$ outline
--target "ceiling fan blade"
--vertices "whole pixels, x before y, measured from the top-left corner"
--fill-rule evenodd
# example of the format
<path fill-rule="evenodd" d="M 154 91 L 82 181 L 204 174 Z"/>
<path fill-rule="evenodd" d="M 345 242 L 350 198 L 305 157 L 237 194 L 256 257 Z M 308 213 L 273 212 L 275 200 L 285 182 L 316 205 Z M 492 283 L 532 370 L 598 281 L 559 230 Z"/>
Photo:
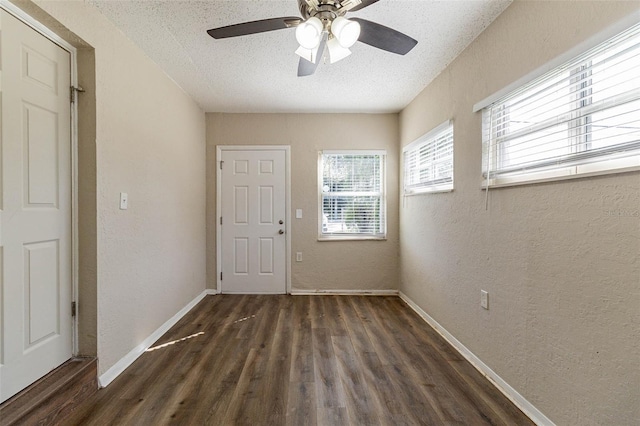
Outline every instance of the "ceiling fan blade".
<path fill-rule="evenodd" d="M 350 20 L 358 22 L 361 27 L 360 35 L 358 41 L 383 50 L 402 55 L 404 55 L 414 48 L 418 41 L 398 31 L 374 22 L 359 18 L 350 18 Z"/>
<path fill-rule="evenodd" d="M 380 0 L 362 0 L 362 2 L 358 5 L 350 9 L 350 11 L 357 11 L 369 6 L 375 3 Z"/>
<path fill-rule="evenodd" d="M 300 77 L 309 76 L 314 74 L 318 64 L 316 63 L 311 62 L 301 57 L 299 60 L 297 76 Z"/>
<path fill-rule="evenodd" d="M 211 29 L 206 32 L 211 36 L 216 39 L 226 38 L 246 35 L 288 28 L 297 26 L 303 20 L 298 17 L 280 17 L 278 18 L 274 18 L 252 21 Z"/>
<path fill-rule="evenodd" d="M 298 70 L 298 77 L 310 76 L 314 74 L 323 56 L 324 51 L 327 39 L 327 35 L 324 35 L 319 45 L 315 60 L 314 62 L 309 61 L 301 57 L 299 61 Z"/>

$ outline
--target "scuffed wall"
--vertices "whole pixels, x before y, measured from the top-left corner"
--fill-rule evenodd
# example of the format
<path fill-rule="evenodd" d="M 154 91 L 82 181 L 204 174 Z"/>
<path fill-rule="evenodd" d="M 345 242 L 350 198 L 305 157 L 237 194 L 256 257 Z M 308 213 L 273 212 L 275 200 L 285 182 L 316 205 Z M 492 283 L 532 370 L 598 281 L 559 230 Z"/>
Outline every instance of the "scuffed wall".
<path fill-rule="evenodd" d="M 551 420 L 562 425 L 636 425 L 640 416 L 640 216 L 640 172 L 636 172 L 491 190 L 485 211 L 485 193 L 481 188 L 481 113 L 471 113 L 473 105 L 627 15 L 640 9 L 638 1 L 552 1 L 516 1 L 400 114 L 401 147 L 447 119 L 454 119 L 455 192 L 408 197 L 400 207 L 401 271 L 400 289 Z M 489 311 L 480 308 L 480 289 L 489 291 Z"/>
<path fill-rule="evenodd" d="M 207 115 L 207 248 L 208 288 L 216 288 L 216 145 L 291 145 L 292 251 L 292 288 L 306 290 L 385 290 L 397 288 L 398 264 L 398 183 L 397 175 L 398 114 L 232 114 L 212 113 Z M 317 174 L 318 152 L 324 149 L 387 149 L 387 241 L 317 241 L 318 231 L 318 187 Z M 298 207 L 303 210 L 303 219 L 295 219 L 295 211 Z M 303 262 L 295 262 L 295 252 L 303 252 Z"/>

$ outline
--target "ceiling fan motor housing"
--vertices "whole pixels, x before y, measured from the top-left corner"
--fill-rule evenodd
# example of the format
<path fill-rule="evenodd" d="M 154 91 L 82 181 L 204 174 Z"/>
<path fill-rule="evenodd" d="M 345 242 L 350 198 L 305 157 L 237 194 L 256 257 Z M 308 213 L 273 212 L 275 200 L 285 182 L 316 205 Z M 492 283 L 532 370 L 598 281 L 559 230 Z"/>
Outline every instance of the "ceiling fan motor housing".
<path fill-rule="evenodd" d="M 331 23 L 337 16 L 344 16 L 349 9 L 361 3 L 361 0 L 345 0 L 341 1 L 337 0 L 298 0 L 299 7 L 301 15 L 305 20 L 311 17 L 317 17 L 322 21 L 325 28 L 328 32 Z"/>

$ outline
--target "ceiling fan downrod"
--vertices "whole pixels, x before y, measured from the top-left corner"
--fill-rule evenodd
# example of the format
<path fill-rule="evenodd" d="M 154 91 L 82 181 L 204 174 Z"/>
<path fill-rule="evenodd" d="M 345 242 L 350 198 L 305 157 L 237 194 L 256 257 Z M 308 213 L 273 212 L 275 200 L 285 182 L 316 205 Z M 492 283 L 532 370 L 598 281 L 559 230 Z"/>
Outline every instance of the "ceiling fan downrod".
<path fill-rule="evenodd" d="M 334 18 L 338 16 L 343 16 L 346 12 L 354 9 L 357 10 L 375 2 L 378 0 L 366 1 L 364 5 L 362 0 L 298 0 L 299 8 L 301 15 L 306 19 L 313 16 L 313 11 L 330 11 L 335 14 Z"/>

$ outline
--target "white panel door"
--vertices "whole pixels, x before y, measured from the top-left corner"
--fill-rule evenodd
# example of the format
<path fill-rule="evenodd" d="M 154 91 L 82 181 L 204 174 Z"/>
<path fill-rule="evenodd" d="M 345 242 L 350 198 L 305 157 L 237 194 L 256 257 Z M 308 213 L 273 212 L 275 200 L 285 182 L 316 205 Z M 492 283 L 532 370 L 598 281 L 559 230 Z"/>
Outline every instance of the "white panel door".
<path fill-rule="evenodd" d="M 70 132 L 70 54 L 4 11 L 0 10 L 0 91 L 1 95 L 0 208 L 0 346 L 0 402 L 7 399 L 70 358 L 72 354 L 72 326 L 71 307 L 72 287 L 71 264 L 71 155 Z"/>
<path fill-rule="evenodd" d="M 286 150 L 273 150 L 222 150 L 223 166 L 221 176 L 221 205 L 222 223 L 221 227 L 222 285 L 222 293 L 286 293 L 286 238 L 285 234 L 286 190 Z"/>

